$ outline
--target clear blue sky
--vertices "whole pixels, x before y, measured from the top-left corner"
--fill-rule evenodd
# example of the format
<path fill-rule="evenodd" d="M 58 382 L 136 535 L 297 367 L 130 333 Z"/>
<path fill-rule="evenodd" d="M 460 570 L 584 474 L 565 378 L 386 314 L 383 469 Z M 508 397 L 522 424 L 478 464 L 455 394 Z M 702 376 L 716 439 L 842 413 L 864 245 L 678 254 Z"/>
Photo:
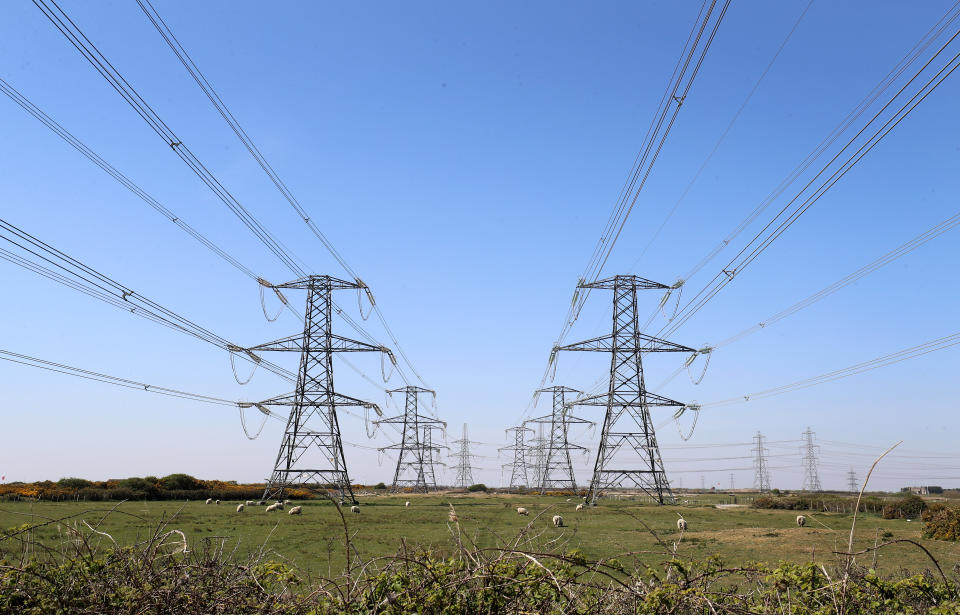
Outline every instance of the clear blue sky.
<path fill-rule="evenodd" d="M 156 7 L 289 186 L 371 288 L 409 356 L 438 395 L 438 409 L 455 439 L 466 422 L 481 454 L 476 480 L 499 485 L 503 430 L 518 421 L 541 374 L 578 278 L 606 221 L 699 8 L 699 3 L 429 3 L 364 5 L 158 2 Z M 947 10 L 949 2 L 815 2 L 749 104 L 636 272 L 672 284 L 770 192 Z M 300 330 L 294 318 L 265 323 L 256 286 L 158 215 L 4 97 L 0 102 L 1 217 L 231 340 L 250 346 Z M 716 342 L 784 308 L 957 212 L 960 79 L 954 75 L 752 266 L 673 337 L 689 347 Z M 204 477 L 261 481 L 271 468 L 283 427 L 271 421 L 255 442 L 243 437 L 236 411 L 130 391 L 2 363 L 2 473 L 10 481 L 77 476 L 99 478 L 186 472 Z M 748 446 L 713 449 L 690 445 L 748 442 L 757 429 L 773 440 L 796 440 L 809 424 L 821 439 L 878 448 L 898 441 L 913 455 L 956 453 L 956 350 L 948 350 L 882 370 L 762 401 L 704 410 L 692 439 L 684 445 L 667 414 L 655 416 L 669 473 L 685 486 L 752 483 Z M 790 319 L 716 353 L 702 385 L 678 377 L 663 392 L 676 399 L 708 402 L 795 381 L 957 331 L 957 243 L 954 231 Z M 147 127 L 30 2 L 0 6 L 0 76 L 166 205 L 267 279 L 280 282 L 290 275 Z M 136 380 L 234 399 L 263 399 L 286 391 L 288 384 L 263 371 L 247 387 L 236 385 L 225 353 L 1 262 L 0 347 Z M 345 275 L 290 210 L 134 4 L 70 2 L 61 6 L 232 192 L 316 271 Z M 628 269 L 694 175 L 808 2 L 735 1 L 605 271 L 610 275 Z M 876 485 L 960 484 L 960 462 L 903 456 L 878 472 Z M 874 449 L 824 445 L 822 483 L 839 489 L 851 464 L 863 476 Z M 608 369 L 602 357 L 562 357 L 556 383 L 586 389 Z M 390 480 L 392 460 L 350 445 L 346 454 L 355 481 Z M 597 336 L 609 328 L 609 293 L 594 293 L 569 339 Z M 799 488 L 799 455 L 793 443 L 775 449 L 773 485 Z M 382 403 L 383 393 L 338 364 L 336 378 L 340 392 Z M 383 447 L 390 438 L 367 439 L 361 419 L 342 419 L 345 441 Z M 648 380 L 656 383 L 683 361 L 677 356 L 649 361 Z M 379 379 L 378 358 L 356 358 L 368 374 Z M 691 285 L 704 283 L 726 261 L 716 260 Z M 356 314 L 355 298 L 347 293 L 338 300 Z M 645 296 L 644 315 L 660 299 Z M 584 476 L 593 458 L 577 460 Z M 370 332 L 387 338 L 372 319 Z"/>

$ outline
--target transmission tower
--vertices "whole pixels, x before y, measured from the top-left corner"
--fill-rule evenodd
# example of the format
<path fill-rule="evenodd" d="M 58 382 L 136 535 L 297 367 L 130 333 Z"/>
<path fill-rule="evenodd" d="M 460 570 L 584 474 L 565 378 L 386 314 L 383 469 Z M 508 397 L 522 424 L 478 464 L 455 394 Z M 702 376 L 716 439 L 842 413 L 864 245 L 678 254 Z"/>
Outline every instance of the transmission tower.
<path fill-rule="evenodd" d="M 848 487 L 850 492 L 854 493 L 858 492 L 859 488 L 859 482 L 855 471 L 852 466 L 850 470 L 847 474 Z"/>
<path fill-rule="evenodd" d="M 608 392 L 574 401 L 575 405 L 605 406 L 606 412 L 590 489 L 590 500 L 594 503 L 602 490 L 630 484 L 655 498 L 660 504 L 673 499 L 663 464 L 650 414 L 650 407 L 684 407 L 683 403 L 665 398 L 646 390 L 641 355 L 650 352 L 695 352 L 694 349 L 642 334 L 638 323 L 637 304 L 637 291 L 647 289 L 670 290 L 668 286 L 633 275 L 619 275 L 590 283 L 580 282 L 577 289 L 608 289 L 613 291 L 612 333 L 581 342 L 557 347 L 553 350 L 609 352 L 611 356 Z M 622 448 L 624 453 L 615 465 L 610 462 Z"/>
<path fill-rule="evenodd" d="M 734 490 L 735 488 L 734 475 L 732 472 L 729 476 L 730 480 L 730 490 Z"/>
<path fill-rule="evenodd" d="M 390 395 L 397 393 L 405 393 L 404 414 L 377 421 L 377 425 L 390 424 L 401 426 L 401 438 L 399 443 L 379 449 L 380 451 L 391 450 L 399 450 L 398 459 L 392 485 L 394 493 L 408 487 L 415 493 L 427 493 L 432 489 L 436 490 L 435 473 L 432 464 L 432 455 L 424 446 L 423 434 L 428 427 L 433 426 L 440 428 L 446 425 L 443 421 L 419 414 L 419 394 L 428 393 L 435 395 L 435 391 L 410 385 L 405 387 L 388 391 Z"/>
<path fill-rule="evenodd" d="M 499 449 L 500 452 L 505 451 L 513 451 L 513 462 L 503 465 L 504 470 L 509 467 L 511 471 L 509 486 L 510 489 L 525 489 L 528 485 L 528 476 L 527 449 L 525 439 L 525 432 L 533 430 L 522 425 L 505 430 L 509 441 L 509 437 L 512 432 L 514 444 Z"/>
<path fill-rule="evenodd" d="M 803 460 L 803 477 L 802 490 L 820 492 L 822 488 L 818 474 L 818 452 L 819 446 L 814 444 L 814 439 L 815 433 L 808 427 L 803 434 L 805 441 Z"/>
<path fill-rule="evenodd" d="M 347 406 L 361 406 L 382 413 L 376 404 L 343 395 L 334 391 L 332 358 L 334 352 L 386 352 L 393 359 L 392 353 L 386 348 L 342 337 L 333 333 L 331 315 L 332 302 L 331 293 L 335 290 L 363 288 L 360 283 L 346 281 L 324 275 L 312 275 L 301 279 L 271 287 L 275 289 L 299 289 L 307 291 L 304 329 L 301 333 L 244 350 L 249 354 L 259 351 L 300 352 L 300 362 L 295 392 L 259 402 L 264 406 L 290 406 L 289 417 L 272 473 L 263 495 L 264 499 L 282 497 L 285 488 L 296 486 L 312 489 L 336 489 L 343 498 L 354 499 L 344 455 L 336 407 Z"/>
<path fill-rule="evenodd" d="M 538 425 L 542 431 L 549 429 L 549 437 L 542 438 L 538 468 L 538 486 L 542 495 L 549 489 L 562 489 L 576 492 L 577 488 L 570 451 L 588 451 L 585 447 L 570 443 L 568 439 L 569 426 L 575 424 L 593 425 L 590 421 L 573 416 L 569 413 L 565 397 L 567 393 L 580 393 L 580 391 L 562 386 L 556 386 L 539 390 L 535 394 L 552 393 L 552 413 L 547 415 L 530 419 L 526 423 Z"/>
<path fill-rule="evenodd" d="M 753 438 L 755 445 L 751 452 L 755 452 L 754 463 L 754 488 L 761 492 L 766 492 L 770 490 L 770 481 L 767 458 L 768 449 L 763 444 L 764 436 L 758 431 Z"/>
<path fill-rule="evenodd" d="M 474 484 L 472 461 L 475 456 L 470 452 L 470 444 L 477 444 L 477 442 L 471 442 L 468 438 L 467 429 L 467 425 L 464 424 L 462 438 L 451 442 L 459 447 L 457 451 L 450 455 L 458 460 L 455 468 L 456 474 L 453 486 L 465 488 Z"/>

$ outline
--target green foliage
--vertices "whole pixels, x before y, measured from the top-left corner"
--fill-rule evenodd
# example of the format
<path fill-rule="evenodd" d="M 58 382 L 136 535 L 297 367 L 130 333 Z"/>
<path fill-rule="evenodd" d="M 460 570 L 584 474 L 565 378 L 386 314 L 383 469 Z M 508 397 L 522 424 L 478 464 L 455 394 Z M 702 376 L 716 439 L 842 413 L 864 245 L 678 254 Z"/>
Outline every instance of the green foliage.
<path fill-rule="evenodd" d="M 960 541 L 960 508 L 947 506 L 940 503 L 935 503 L 927 507 L 921 515 L 924 522 L 923 537 L 944 540 Z"/>
<path fill-rule="evenodd" d="M 751 507 L 759 509 L 788 510 L 807 511 L 837 511 L 852 512 L 856 502 L 855 498 L 819 493 L 806 493 L 790 495 L 775 495 L 772 490 L 770 495 L 764 495 L 757 498 L 752 502 Z M 878 498 L 869 496 L 860 499 L 859 512 L 880 512 L 884 507 L 883 501 Z"/>
<path fill-rule="evenodd" d="M 57 483 L 58 485 L 66 488 L 75 489 L 92 486 L 92 482 L 88 480 L 80 478 L 68 477 L 70 478 L 61 478 Z"/>
<path fill-rule="evenodd" d="M 163 488 L 169 490 L 196 490 L 204 488 L 204 485 L 197 479 L 189 475 L 180 473 L 176 473 L 164 477 L 159 480 L 159 485 Z"/>
<path fill-rule="evenodd" d="M 383 490 L 387 489 L 387 487 L 384 482 L 380 482 L 373 486 L 373 489 L 378 490 Z"/>
<path fill-rule="evenodd" d="M 887 519 L 918 518 L 926 506 L 926 502 L 919 496 L 913 494 L 909 494 L 898 498 L 895 502 L 884 505 L 882 512 L 882 518 Z"/>
<path fill-rule="evenodd" d="M 467 492 L 487 492 L 488 490 L 487 486 L 481 483 L 479 484 L 474 484 L 467 487 Z"/>

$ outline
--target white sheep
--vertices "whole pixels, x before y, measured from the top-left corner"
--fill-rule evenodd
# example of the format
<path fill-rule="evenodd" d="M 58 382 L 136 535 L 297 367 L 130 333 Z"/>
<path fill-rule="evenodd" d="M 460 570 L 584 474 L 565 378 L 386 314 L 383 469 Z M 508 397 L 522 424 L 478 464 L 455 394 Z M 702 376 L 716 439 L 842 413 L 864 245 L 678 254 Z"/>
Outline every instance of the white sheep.
<path fill-rule="evenodd" d="M 238 504 L 236 508 L 236 512 L 238 513 L 242 513 L 244 511 L 245 505 L 243 504 Z"/>
<path fill-rule="evenodd" d="M 245 506 L 251 506 L 255 504 L 253 501 L 249 501 L 249 500 L 245 502 Z"/>
<path fill-rule="evenodd" d="M 585 508 L 585 504 L 583 503 L 579 503 L 576 507 L 576 511 L 581 511 Z"/>
<path fill-rule="evenodd" d="M 212 498 L 207 498 L 205 502 L 206 505 L 212 504 L 213 501 Z"/>
<path fill-rule="evenodd" d="M 351 506 L 351 512 L 358 514 L 360 513 L 360 507 L 356 505 L 352 505 L 354 506 Z"/>
<path fill-rule="evenodd" d="M 412 504 L 408 501 L 405 502 L 405 507 L 410 507 L 410 504 Z"/>
<path fill-rule="evenodd" d="M 216 500 L 215 501 L 215 505 L 218 505 L 222 502 L 218 499 Z"/>
<path fill-rule="evenodd" d="M 280 503 L 275 503 L 266 507 L 265 512 L 272 512 L 276 510 L 282 510 L 283 508 L 282 504 Z"/>
<path fill-rule="evenodd" d="M 563 527 L 563 520 L 562 516 L 558 515 L 554 515 L 552 519 L 553 523 L 554 526 L 560 528 L 558 527 Z"/>
<path fill-rule="evenodd" d="M 281 502 L 285 505 L 290 505 L 291 503 L 292 502 L 288 499 L 286 499 Z"/>
<path fill-rule="evenodd" d="M 288 511 L 288 515 L 300 515 L 302 512 L 302 507 L 300 506 L 294 506 Z"/>
<path fill-rule="evenodd" d="M 518 507 L 517 510 L 518 515 L 524 516 L 528 516 L 529 512 L 526 508 L 522 507 Z"/>
<path fill-rule="evenodd" d="M 688 526 L 686 520 L 681 517 L 677 521 L 677 528 L 681 531 L 686 531 Z"/>
<path fill-rule="evenodd" d="M 798 515 L 796 518 L 796 522 L 798 527 L 804 527 L 805 523 L 806 523 L 806 519 L 804 515 Z"/>

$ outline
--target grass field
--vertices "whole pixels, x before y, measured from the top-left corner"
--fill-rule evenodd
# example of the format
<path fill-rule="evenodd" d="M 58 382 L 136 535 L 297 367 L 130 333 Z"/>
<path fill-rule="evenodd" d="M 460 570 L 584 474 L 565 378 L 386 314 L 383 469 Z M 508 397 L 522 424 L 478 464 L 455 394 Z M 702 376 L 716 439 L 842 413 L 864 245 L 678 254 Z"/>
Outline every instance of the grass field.
<path fill-rule="evenodd" d="M 834 551 L 845 550 L 852 516 L 839 513 L 806 513 L 807 528 L 795 527 L 796 512 L 732 507 L 717 508 L 708 497 L 679 506 L 662 507 L 626 500 L 602 500 L 599 506 L 575 513 L 575 502 L 564 497 L 454 494 L 422 496 L 360 496 L 360 515 L 344 510 L 352 542 L 363 559 L 395 554 L 405 539 L 407 548 L 426 547 L 453 553 L 455 525 L 446 521 L 450 503 L 456 507 L 461 534 L 482 548 L 510 545 L 529 523 L 537 544 L 556 553 L 578 549 L 589 559 L 616 557 L 625 565 L 637 562 L 656 564 L 666 559 L 654 536 L 643 527 L 644 523 L 670 546 L 679 540 L 678 556 L 694 560 L 717 554 L 729 566 L 748 562 L 817 561 L 829 566 L 837 560 Z M 111 535 L 121 546 L 148 538 L 161 523 L 184 532 L 192 549 L 208 541 L 242 557 L 263 547 L 268 551 L 268 558 L 286 561 L 305 572 L 322 575 L 339 574 L 344 564 L 344 529 L 334 505 L 325 501 L 302 502 L 303 514 L 295 517 L 282 512 L 266 513 L 263 507 L 249 507 L 244 513 L 235 513 L 236 502 L 225 502 L 218 506 L 198 502 L 140 501 L 119 504 L 70 502 L 0 502 L 0 530 L 43 524 L 19 536 L 50 547 L 66 544 L 72 536 L 68 526 L 84 529 L 81 520 Z M 874 514 L 859 515 L 854 548 L 871 547 L 876 539 L 907 538 L 921 542 L 939 561 L 944 570 L 960 568 L 960 544 L 920 539 L 921 521 L 885 520 Z M 931 567 L 930 559 L 919 549 L 908 544 L 897 544 L 878 552 L 875 569 L 888 575 L 903 570 L 915 572 Z M 18 558 L 25 544 L 19 539 L 0 540 L 0 557 Z M 690 524 L 682 538 L 675 525 L 680 512 Z M 553 528 L 550 517 L 561 513 L 567 527 Z M 520 505 L 530 509 L 531 517 L 519 517 L 514 509 Z M 861 555 L 859 563 L 870 566 L 873 554 Z"/>

